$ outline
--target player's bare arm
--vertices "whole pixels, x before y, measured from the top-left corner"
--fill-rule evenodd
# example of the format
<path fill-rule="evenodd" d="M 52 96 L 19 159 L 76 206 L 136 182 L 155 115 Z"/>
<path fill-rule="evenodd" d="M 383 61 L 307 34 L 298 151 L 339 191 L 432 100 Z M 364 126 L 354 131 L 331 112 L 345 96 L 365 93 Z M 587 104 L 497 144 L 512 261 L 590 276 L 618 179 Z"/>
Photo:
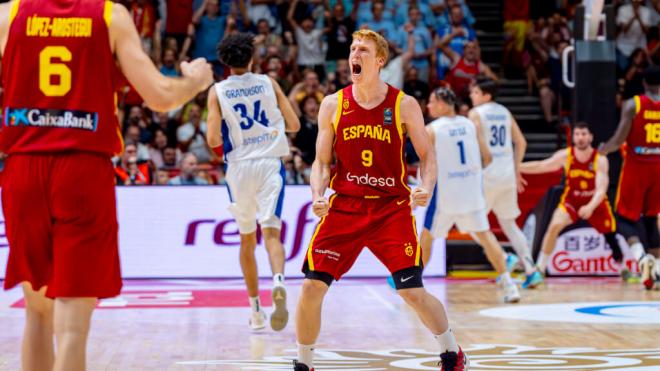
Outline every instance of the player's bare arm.
<path fill-rule="evenodd" d="M 604 144 L 601 144 L 598 150 L 601 154 L 606 155 L 619 149 L 626 139 L 632 127 L 633 120 L 636 113 L 636 107 L 634 98 L 624 102 L 621 113 L 620 121 L 614 135 Z"/>
<path fill-rule="evenodd" d="M 207 101 L 207 132 L 206 137 L 208 145 L 212 148 L 220 147 L 223 143 L 223 140 L 221 132 L 221 128 L 222 114 L 216 91 L 214 85 L 209 89 Z"/>
<path fill-rule="evenodd" d="M 112 21 L 109 28 L 111 47 L 115 54 L 123 73 L 131 84 L 145 101 L 149 107 L 157 111 L 168 111 L 180 106 L 191 99 L 199 92 L 207 88 L 213 81 L 211 66 L 203 59 L 197 59 L 189 63 L 184 61 L 181 65 L 182 78 L 165 77 L 159 72 L 147 54 L 143 51 L 139 37 L 132 18 L 123 5 L 114 4 L 112 10 Z"/>
<path fill-rule="evenodd" d="M 468 117 L 473 124 L 475 125 L 480 152 L 482 163 L 483 168 L 487 167 L 492 161 L 492 155 L 483 137 L 481 127 L 482 125 L 479 114 L 473 109 L 469 111 Z"/>
<path fill-rule="evenodd" d="M 527 147 L 527 143 L 525 138 L 514 117 L 511 114 L 511 123 L 512 139 L 514 150 L 514 162 L 516 173 L 516 179 L 518 192 L 523 192 L 525 187 L 527 183 L 521 175 L 520 170 L 520 166 L 524 159 L 525 153 Z"/>
<path fill-rule="evenodd" d="M 319 217 L 323 217 L 328 214 L 329 205 L 327 200 L 324 195 L 330 181 L 330 170 L 333 154 L 333 144 L 335 135 L 333 124 L 337 109 L 337 93 L 324 98 L 319 109 L 318 124 L 318 132 L 316 144 L 316 157 L 311 169 L 310 182 L 312 191 L 313 205 L 313 212 Z"/>
<path fill-rule="evenodd" d="M 401 112 L 401 120 L 406 129 L 407 133 L 410 138 L 414 148 L 420 159 L 420 173 L 422 185 L 414 190 L 412 194 L 412 200 L 414 204 L 421 206 L 426 206 L 431 198 L 430 190 L 434 189 L 437 178 L 437 165 L 433 148 L 430 140 L 424 126 L 424 121 L 421 109 L 416 100 L 410 96 L 406 95 L 402 99 L 400 108 Z"/>
<path fill-rule="evenodd" d="M 521 163 L 520 168 L 520 172 L 524 174 L 538 174 L 552 172 L 556 171 L 561 169 L 566 162 L 568 153 L 568 149 L 564 149 L 556 152 L 550 157 L 546 159 L 539 161 L 533 161 L 525 162 Z"/>
<path fill-rule="evenodd" d="M 596 167 L 595 192 L 590 201 L 578 210 L 578 215 L 583 219 L 589 219 L 595 210 L 603 201 L 606 197 L 607 191 L 609 184 L 609 163 L 606 156 L 598 156 Z"/>
<path fill-rule="evenodd" d="M 279 84 L 274 79 L 270 78 L 273 88 L 275 91 L 279 108 L 284 118 L 285 122 L 285 132 L 298 132 L 300 129 L 300 123 L 299 118 L 289 100 L 282 90 Z"/>

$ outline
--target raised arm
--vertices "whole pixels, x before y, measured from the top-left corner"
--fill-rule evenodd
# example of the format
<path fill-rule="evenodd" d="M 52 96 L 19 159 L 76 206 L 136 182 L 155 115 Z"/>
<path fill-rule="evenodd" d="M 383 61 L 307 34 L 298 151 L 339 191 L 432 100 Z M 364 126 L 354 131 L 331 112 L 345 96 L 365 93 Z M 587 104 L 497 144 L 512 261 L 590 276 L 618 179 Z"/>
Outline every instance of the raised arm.
<path fill-rule="evenodd" d="M 479 146 L 482 163 L 483 168 L 487 167 L 492 161 L 492 156 L 490 152 L 489 148 L 486 144 L 482 132 L 482 124 L 479 115 L 474 108 L 468 112 L 468 118 L 472 121 L 475 126 L 477 134 L 477 138 Z"/>
<path fill-rule="evenodd" d="M 619 124 L 614 135 L 605 143 L 600 145 L 599 150 L 600 154 L 606 155 L 619 149 L 626 139 L 631 129 L 633 120 L 636 114 L 636 104 L 634 98 L 626 101 L 623 105 Z"/>
<path fill-rule="evenodd" d="M 524 174 L 536 174 L 553 172 L 558 170 L 562 168 L 565 163 L 567 159 L 567 149 L 563 149 L 556 152 L 550 157 L 544 160 L 536 161 L 524 162 L 520 164 L 520 172 Z"/>
<path fill-rule="evenodd" d="M 286 132 L 298 132 L 300 129 L 300 121 L 289 100 L 282 90 L 279 84 L 274 79 L 270 78 L 273 88 L 275 91 L 279 108 L 284 118 L 285 122 L 285 128 Z"/>
<path fill-rule="evenodd" d="M 434 150 L 425 127 L 423 115 L 420 107 L 416 100 L 411 96 L 405 95 L 402 100 L 400 108 L 402 123 L 405 127 L 413 145 L 415 151 L 418 155 L 420 159 L 420 168 L 421 186 L 416 189 L 412 195 L 413 203 L 425 207 L 430 199 L 431 192 L 435 186 L 437 178 L 437 163 Z"/>
<path fill-rule="evenodd" d="M 299 26 L 295 19 L 294 15 L 298 0 L 293 0 L 290 5 L 287 14 L 287 20 L 294 31 L 294 33 L 298 27 L 299 29 Z"/>
<path fill-rule="evenodd" d="M 328 202 L 324 195 L 330 181 L 331 165 L 333 154 L 333 144 L 335 136 L 333 121 L 334 122 L 337 111 L 337 95 L 333 94 L 324 98 L 319 109 L 318 122 L 318 132 L 316 144 L 316 157 L 311 170 L 310 180 L 313 202 L 313 211 L 319 218 L 327 215 L 329 207 Z"/>
<path fill-rule="evenodd" d="M 213 75 L 211 67 L 204 59 L 198 59 L 190 63 L 184 62 L 181 65 L 182 78 L 174 78 L 163 76 L 157 69 L 147 54 L 143 51 L 138 33 L 128 12 L 123 5 L 114 4 L 112 10 L 112 19 L 110 27 L 110 42 L 123 73 L 131 84 L 145 101 L 149 107 L 156 111 L 166 111 L 171 110 L 190 100 L 199 92 L 207 88 L 213 82 Z"/>
<path fill-rule="evenodd" d="M 223 143 L 224 138 L 222 138 L 221 130 L 222 114 L 216 91 L 215 86 L 211 86 L 208 93 L 207 102 L 207 128 L 206 139 L 209 147 L 214 148 L 221 146 Z"/>

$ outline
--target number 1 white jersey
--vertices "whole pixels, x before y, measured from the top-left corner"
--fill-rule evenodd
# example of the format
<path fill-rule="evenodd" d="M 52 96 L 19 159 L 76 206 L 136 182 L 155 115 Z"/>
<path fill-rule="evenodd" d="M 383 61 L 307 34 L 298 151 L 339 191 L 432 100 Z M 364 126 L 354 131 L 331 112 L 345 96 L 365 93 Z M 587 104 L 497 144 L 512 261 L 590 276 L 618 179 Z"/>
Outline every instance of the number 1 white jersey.
<path fill-rule="evenodd" d="M 515 186 L 515 168 L 512 142 L 511 138 L 512 128 L 512 116 L 508 109 L 498 103 L 492 102 L 488 102 L 474 108 L 480 117 L 482 134 L 484 139 L 489 147 L 490 152 L 492 156 L 492 162 L 484 171 L 484 182 L 486 187 L 502 185 L 511 185 Z"/>
<path fill-rule="evenodd" d="M 281 157 L 289 154 L 289 147 L 285 132 L 285 123 L 277 102 L 277 98 L 270 78 L 266 75 L 247 73 L 241 75 L 233 75 L 215 85 L 215 90 L 220 104 L 222 116 L 221 131 L 223 139 L 224 158 L 226 162 L 269 157 Z"/>
<path fill-rule="evenodd" d="M 464 214 L 479 210 L 484 210 L 486 206 L 483 191 L 482 164 L 475 123 L 462 116 L 441 117 L 429 124 L 435 135 L 435 148 L 438 166 L 437 195 L 437 212 L 444 214 Z"/>

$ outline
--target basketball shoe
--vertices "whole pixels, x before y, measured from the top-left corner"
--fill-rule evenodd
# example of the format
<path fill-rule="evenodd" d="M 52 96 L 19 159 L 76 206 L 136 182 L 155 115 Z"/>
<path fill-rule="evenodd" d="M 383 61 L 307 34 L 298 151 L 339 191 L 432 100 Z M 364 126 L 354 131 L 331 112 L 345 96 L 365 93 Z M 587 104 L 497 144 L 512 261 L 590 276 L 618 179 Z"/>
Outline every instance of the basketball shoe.
<path fill-rule="evenodd" d="M 458 353 L 454 352 L 445 352 L 439 355 L 441 360 L 437 365 L 441 366 L 440 371 L 465 371 L 468 369 L 469 363 L 468 357 L 463 352 L 460 346 Z"/>
<path fill-rule="evenodd" d="M 521 298 L 516 284 L 512 281 L 507 282 L 502 282 L 503 291 L 504 291 L 503 299 L 505 303 L 515 303 L 519 302 Z"/>
<path fill-rule="evenodd" d="M 314 368 L 311 369 L 306 365 L 302 363 L 300 363 L 296 360 L 294 360 L 293 363 L 294 369 L 292 370 L 297 371 L 314 371 Z"/>
<path fill-rule="evenodd" d="M 537 269 L 534 273 L 527 275 L 525 280 L 522 284 L 522 288 L 525 289 L 533 289 L 537 287 L 541 284 L 543 283 L 543 277 L 540 272 L 539 273 Z"/>
<path fill-rule="evenodd" d="M 251 329 L 254 330 L 260 330 L 266 327 L 266 320 L 267 318 L 266 313 L 261 310 L 257 311 L 259 312 L 252 312 L 249 323 Z"/>
<path fill-rule="evenodd" d="M 270 320 L 271 328 L 276 331 L 280 331 L 285 328 L 288 322 L 289 314 L 286 305 L 287 294 L 284 286 L 275 286 L 272 291 L 272 298 L 274 307 L 274 311 L 271 315 Z"/>
<path fill-rule="evenodd" d="M 656 263 L 655 259 L 651 254 L 647 254 L 639 260 L 639 264 L 641 275 L 641 279 L 642 283 L 647 290 L 651 290 L 653 289 L 658 278 L 655 267 Z"/>
<path fill-rule="evenodd" d="M 506 268 L 509 273 L 513 272 L 517 265 L 519 261 L 519 258 L 514 254 L 507 253 L 506 258 Z"/>

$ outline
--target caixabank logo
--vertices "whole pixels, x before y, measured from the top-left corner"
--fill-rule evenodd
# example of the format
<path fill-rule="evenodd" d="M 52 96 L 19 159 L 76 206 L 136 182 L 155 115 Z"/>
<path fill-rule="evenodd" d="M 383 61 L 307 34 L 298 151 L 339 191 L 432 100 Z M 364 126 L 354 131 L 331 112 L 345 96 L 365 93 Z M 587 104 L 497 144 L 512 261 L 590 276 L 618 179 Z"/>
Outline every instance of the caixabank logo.
<path fill-rule="evenodd" d="M 660 369 L 660 348 L 650 349 L 611 349 L 607 350 L 591 348 L 539 347 L 519 345 L 485 344 L 477 344 L 464 349 L 470 358 L 470 371 L 491 370 L 550 371 L 603 370 L 642 370 L 647 371 Z M 384 371 L 437 370 L 439 358 L 437 353 L 419 349 L 379 350 L 367 350 L 317 349 L 315 363 L 316 369 L 323 370 Z M 218 360 L 181 362 L 177 364 L 191 366 L 214 365 L 223 366 L 222 370 L 249 370 L 270 371 L 291 370 L 295 350 L 286 350 L 287 355 L 268 357 L 252 360 Z"/>

